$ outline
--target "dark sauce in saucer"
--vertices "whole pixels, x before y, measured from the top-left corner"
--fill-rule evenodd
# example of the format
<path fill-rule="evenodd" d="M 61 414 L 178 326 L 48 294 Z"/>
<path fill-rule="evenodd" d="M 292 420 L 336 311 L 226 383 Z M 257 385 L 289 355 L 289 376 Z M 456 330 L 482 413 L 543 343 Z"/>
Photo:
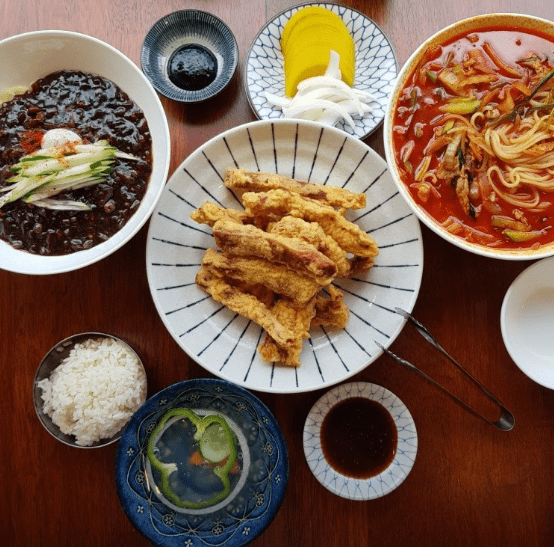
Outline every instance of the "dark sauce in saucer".
<path fill-rule="evenodd" d="M 172 83 L 183 90 L 192 91 L 202 90 L 215 80 L 217 73 L 217 60 L 215 56 L 209 49 L 197 44 L 186 44 L 173 52 L 168 63 L 168 76 Z"/>
<path fill-rule="evenodd" d="M 338 472 L 349 477 L 361 479 L 368 479 L 379 474 L 387 468 L 395 458 L 398 436 L 395 422 L 389 412 L 383 405 L 376 401 L 362 397 L 353 397 L 344 400 L 333 406 L 323 420 L 320 435 L 323 454 L 331 466 Z"/>

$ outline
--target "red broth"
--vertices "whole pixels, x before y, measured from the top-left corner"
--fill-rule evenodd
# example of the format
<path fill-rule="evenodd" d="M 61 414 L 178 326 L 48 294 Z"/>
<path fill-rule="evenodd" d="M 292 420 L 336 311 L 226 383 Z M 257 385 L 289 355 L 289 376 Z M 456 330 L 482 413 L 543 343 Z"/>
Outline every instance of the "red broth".
<path fill-rule="evenodd" d="M 549 176 L 553 186 L 548 191 L 538 190 L 540 208 L 525 208 L 509 203 L 492 190 L 483 173 L 483 168 L 496 164 L 503 173 L 506 169 L 505 162 L 497 158 L 480 163 L 469 145 L 463 141 L 456 153 L 455 169 L 444 169 L 447 145 L 430 154 L 426 152 L 431 143 L 438 140 L 447 123 L 444 108 L 469 110 L 477 103 L 476 109 L 460 114 L 468 121 L 476 111 L 488 112 L 479 123 L 483 127 L 503 125 L 497 119 L 501 116 L 507 117 L 514 114 L 514 109 L 522 116 L 533 111 L 523 106 L 517 109 L 536 88 L 545 96 L 544 105 L 554 103 L 553 92 L 554 77 L 539 85 L 554 67 L 554 41 L 547 37 L 520 30 L 490 28 L 455 37 L 440 48 L 429 50 L 409 78 L 399 97 L 393 125 L 393 138 L 396 162 L 402 179 L 416 201 L 430 217 L 456 235 L 469 241 L 490 247 L 505 249 L 536 248 L 554 241 L 554 166 Z M 461 87 L 455 82 L 449 88 L 446 70 L 458 75 L 458 82 L 472 75 L 491 74 L 490 80 Z M 467 201 L 463 199 L 464 187 L 452 173 L 464 164 L 464 175 L 469 181 L 465 190 L 472 188 Z M 522 186 L 515 190 L 506 191 L 507 198 L 528 191 Z M 538 111 L 545 116 L 553 110 L 551 105 Z M 448 173 L 444 178 L 432 179 L 437 172 Z M 424 184 L 416 178 L 423 172 L 427 174 Z M 459 128 L 463 123 L 453 115 L 452 119 Z M 495 55 L 509 68 L 495 63 Z M 519 123 L 517 115 L 506 122 Z M 425 172 L 425 155 L 431 157 Z M 554 139 L 552 130 L 545 146 Z M 550 151 L 554 160 L 554 142 Z M 517 70 L 522 77 L 508 71 Z M 493 173 L 493 181 L 497 183 L 497 177 Z M 475 59 L 481 63 L 475 68 Z"/>

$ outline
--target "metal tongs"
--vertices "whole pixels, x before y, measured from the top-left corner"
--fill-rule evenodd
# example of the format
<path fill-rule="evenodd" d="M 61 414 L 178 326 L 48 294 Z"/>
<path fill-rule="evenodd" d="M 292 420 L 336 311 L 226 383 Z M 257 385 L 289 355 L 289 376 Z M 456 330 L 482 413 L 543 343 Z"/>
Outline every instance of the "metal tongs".
<path fill-rule="evenodd" d="M 423 338 L 436 348 L 469 379 L 492 401 L 501 409 L 501 417 L 496 421 L 490 420 L 464 402 L 425 373 L 406 360 L 398 356 L 386 348 L 376 341 L 376 345 L 397 362 L 405 366 L 415 372 L 440 389 L 454 401 L 468 412 L 503 431 L 510 431 L 514 426 L 515 420 L 513 414 L 487 389 L 455 360 L 434 338 L 424 326 L 409 313 L 399 307 L 394 310 L 407 319 L 407 322 L 415 328 Z"/>

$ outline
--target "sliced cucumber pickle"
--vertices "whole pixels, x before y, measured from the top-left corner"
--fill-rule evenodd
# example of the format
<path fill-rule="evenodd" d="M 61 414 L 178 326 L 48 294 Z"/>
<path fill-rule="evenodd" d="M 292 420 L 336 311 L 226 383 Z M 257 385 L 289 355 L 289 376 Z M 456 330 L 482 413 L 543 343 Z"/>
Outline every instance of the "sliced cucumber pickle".
<path fill-rule="evenodd" d="M 231 431 L 226 431 L 219 423 L 213 423 L 208 426 L 200 439 L 198 448 L 200 453 L 203 458 L 212 463 L 218 463 L 226 458 L 230 455 L 232 445 L 234 441 Z"/>

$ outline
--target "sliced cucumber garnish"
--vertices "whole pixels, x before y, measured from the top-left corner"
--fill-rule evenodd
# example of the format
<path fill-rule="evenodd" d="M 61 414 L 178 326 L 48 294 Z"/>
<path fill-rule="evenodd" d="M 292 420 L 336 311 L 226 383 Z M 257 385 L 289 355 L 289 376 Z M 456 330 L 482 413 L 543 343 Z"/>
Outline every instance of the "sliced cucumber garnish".
<path fill-rule="evenodd" d="M 212 463 L 218 463 L 226 458 L 230 455 L 232 445 L 234 441 L 231 431 L 225 429 L 218 423 L 211 423 L 206 429 L 200 438 L 198 448 L 201 455 L 204 459 Z"/>

